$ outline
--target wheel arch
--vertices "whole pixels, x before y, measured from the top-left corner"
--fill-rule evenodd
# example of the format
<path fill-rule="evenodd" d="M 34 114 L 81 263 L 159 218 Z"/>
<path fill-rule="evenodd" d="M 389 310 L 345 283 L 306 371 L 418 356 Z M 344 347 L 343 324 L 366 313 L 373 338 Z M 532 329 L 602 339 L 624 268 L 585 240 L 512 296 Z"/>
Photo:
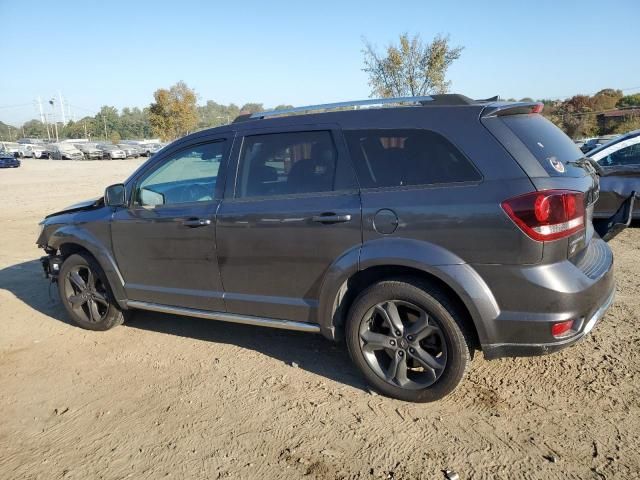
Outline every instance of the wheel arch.
<path fill-rule="evenodd" d="M 65 258 L 76 253 L 85 253 L 90 255 L 100 266 L 108 279 L 111 290 L 115 299 L 121 308 L 126 309 L 126 295 L 124 289 L 124 280 L 113 257 L 106 247 L 94 236 L 89 232 L 74 225 L 68 225 L 60 228 L 51 235 L 47 243 L 47 246 L 60 252 L 61 256 Z"/>
<path fill-rule="evenodd" d="M 486 284 L 472 267 L 453 254 L 436 245 L 416 240 L 384 238 L 363 245 L 356 265 L 347 268 L 345 256 L 340 258 L 336 267 L 332 267 L 322 288 L 319 309 L 319 322 L 323 335 L 332 339 L 342 338 L 344 325 L 351 305 L 359 293 L 372 284 L 386 279 L 402 277 L 430 283 L 436 286 L 447 294 L 462 313 L 477 346 L 482 345 L 488 337 L 487 320 L 495 319 L 500 312 L 494 298 Z"/>

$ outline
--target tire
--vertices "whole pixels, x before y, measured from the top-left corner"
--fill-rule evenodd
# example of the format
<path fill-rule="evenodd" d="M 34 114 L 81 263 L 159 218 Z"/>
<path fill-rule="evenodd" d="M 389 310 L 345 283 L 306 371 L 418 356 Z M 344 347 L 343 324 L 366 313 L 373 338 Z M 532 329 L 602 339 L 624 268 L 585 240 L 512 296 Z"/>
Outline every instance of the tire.
<path fill-rule="evenodd" d="M 470 362 L 471 336 L 465 336 L 464 317 L 445 293 L 436 286 L 417 280 L 405 278 L 381 281 L 367 288 L 356 298 L 349 311 L 346 327 L 346 341 L 351 358 L 373 388 L 386 396 L 412 402 L 431 402 L 441 399 L 453 391 L 462 380 Z M 392 325 L 400 325 L 401 331 L 397 328 L 391 329 Z"/>
<path fill-rule="evenodd" d="M 99 331 L 108 330 L 123 323 L 124 319 L 124 312 L 120 310 L 116 303 L 104 272 L 97 262 L 90 255 L 81 253 L 69 256 L 62 264 L 58 278 L 58 287 L 60 299 L 67 312 L 75 324 L 85 329 Z"/>

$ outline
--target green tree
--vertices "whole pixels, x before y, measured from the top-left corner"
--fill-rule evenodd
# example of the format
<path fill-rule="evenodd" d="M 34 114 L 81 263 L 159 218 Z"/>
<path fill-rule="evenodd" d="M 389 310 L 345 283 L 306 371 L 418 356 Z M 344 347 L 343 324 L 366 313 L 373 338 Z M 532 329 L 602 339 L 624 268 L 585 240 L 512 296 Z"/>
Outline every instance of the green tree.
<path fill-rule="evenodd" d="M 616 104 L 616 107 L 620 108 L 629 107 L 640 107 L 640 93 L 637 94 L 629 95 L 620 98 Z"/>
<path fill-rule="evenodd" d="M 41 121 L 33 119 L 35 120 L 30 120 L 24 123 L 22 127 L 25 137 L 34 138 L 47 139 L 47 130 L 45 125 Z"/>
<path fill-rule="evenodd" d="M 448 92 L 451 82 L 446 80 L 447 71 L 451 64 L 460 57 L 463 47 L 452 47 L 448 36 L 437 35 L 431 42 L 424 43 L 418 34 L 410 37 L 407 33 L 400 35 L 398 45 L 390 44 L 381 55 L 372 44 L 365 40 L 365 45 L 363 50 L 364 60 L 364 66 L 363 71 L 368 74 L 371 91 L 371 96 L 389 97 L 418 96 L 444 93 Z"/>
<path fill-rule="evenodd" d="M 196 95 L 195 91 L 189 88 L 185 82 L 181 81 L 168 89 L 159 89 L 154 92 L 154 96 L 155 102 L 150 105 L 149 110 L 149 119 L 154 132 L 164 140 L 171 140 L 184 135 L 195 129 L 198 124 L 198 113 L 196 105 Z"/>
<path fill-rule="evenodd" d="M 243 114 L 255 113 L 264 111 L 265 109 L 262 103 L 245 103 L 240 109 L 240 113 Z"/>
<path fill-rule="evenodd" d="M 112 133 L 120 129 L 120 120 L 118 110 L 112 106 L 103 106 L 95 117 L 96 126 L 99 133 L 97 137 L 105 140 L 109 139 Z"/>

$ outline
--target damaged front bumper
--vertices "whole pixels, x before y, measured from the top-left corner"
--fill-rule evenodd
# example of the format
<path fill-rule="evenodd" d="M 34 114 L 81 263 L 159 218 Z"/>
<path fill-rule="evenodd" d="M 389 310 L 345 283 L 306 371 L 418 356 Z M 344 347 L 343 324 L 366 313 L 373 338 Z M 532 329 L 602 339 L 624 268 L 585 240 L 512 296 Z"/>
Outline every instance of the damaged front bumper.
<path fill-rule="evenodd" d="M 44 277 L 49 279 L 53 282 L 57 281 L 58 275 L 60 271 L 62 264 L 64 260 L 62 257 L 54 255 L 48 255 L 40 258 L 41 263 L 44 271 Z"/>

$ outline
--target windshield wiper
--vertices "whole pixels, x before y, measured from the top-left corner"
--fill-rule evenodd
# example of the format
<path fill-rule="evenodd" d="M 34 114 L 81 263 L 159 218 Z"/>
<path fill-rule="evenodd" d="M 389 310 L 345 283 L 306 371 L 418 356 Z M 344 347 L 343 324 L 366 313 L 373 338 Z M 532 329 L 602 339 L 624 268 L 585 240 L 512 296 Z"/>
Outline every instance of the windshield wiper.
<path fill-rule="evenodd" d="M 575 161 L 567 161 L 566 164 L 574 165 L 585 169 L 589 173 L 596 173 L 600 176 L 603 172 L 601 166 L 595 161 L 587 157 L 582 158 Z"/>

